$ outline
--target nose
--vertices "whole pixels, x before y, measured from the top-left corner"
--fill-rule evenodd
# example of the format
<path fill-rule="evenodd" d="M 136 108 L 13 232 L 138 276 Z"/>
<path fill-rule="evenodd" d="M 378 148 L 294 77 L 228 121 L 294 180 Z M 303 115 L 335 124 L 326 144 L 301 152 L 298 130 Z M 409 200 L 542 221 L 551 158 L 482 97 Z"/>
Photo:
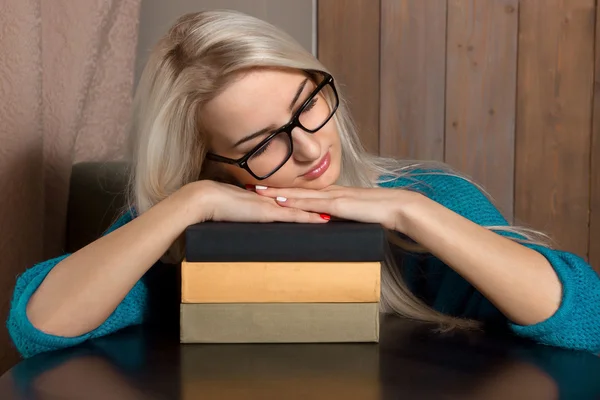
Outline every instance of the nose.
<path fill-rule="evenodd" d="M 302 162 L 311 162 L 317 160 L 321 154 L 321 145 L 315 134 L 308 133 L 299 128 L 295 128 L 292 133 L 292 138 L 294 146 L 293 158 L 297 161 Z"/>

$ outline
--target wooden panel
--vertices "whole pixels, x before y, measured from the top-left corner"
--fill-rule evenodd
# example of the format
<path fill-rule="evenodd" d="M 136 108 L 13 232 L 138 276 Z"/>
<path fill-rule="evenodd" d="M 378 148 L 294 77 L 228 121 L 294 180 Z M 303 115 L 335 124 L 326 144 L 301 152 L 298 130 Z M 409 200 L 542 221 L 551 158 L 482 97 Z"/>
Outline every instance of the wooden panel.
<path fill-rule="evenodd" d="M 515 213 L 517 218 L 537 229 L 550 233 L 561 248 L 586 257 L 588 249 L 589 173 L 591 120 L 594 55 L 594 0 L 524 0 L 520 6 L 520 18 L 517 109 Z"/>
<path fill-rule="evenodd" d="M 381 39 L 381 90 L 380 151 L 382 155 L 403 158 L 436 160 L 443 161 L 444 153 L 444 111 L 446 32 L 446 0 L 382 0 Z"/>
<path fill-rule="evenodd" d="M 362 142 L 369 151 L 377 154 L 379 149 L 379 21 L 380 9 L 379 0 L 318 0 L 318 57 L 325 66 L 332 71 L 341 89 L 346 95 L 349 102 L 350 109 L 357 124 Z"/>
<path fill-rule="evenodd" d="M 471 177 L 487 189 L 505 216 L 512 221 L 514 184 L 514 144 L 518 18 L 518 0 L 471 1 L 449 0 L 448 5 L 448 19 L 445 162 Z"/>
<path fill-rule="evenodd" d="M 595 68 L 594 100 L 593 117 L 593 122 L 591 154 L 591 183 L 590 226 L 589 255 L 590 264 L 600 273 L 600 7 L 596 7 L 596 17 Z"/>

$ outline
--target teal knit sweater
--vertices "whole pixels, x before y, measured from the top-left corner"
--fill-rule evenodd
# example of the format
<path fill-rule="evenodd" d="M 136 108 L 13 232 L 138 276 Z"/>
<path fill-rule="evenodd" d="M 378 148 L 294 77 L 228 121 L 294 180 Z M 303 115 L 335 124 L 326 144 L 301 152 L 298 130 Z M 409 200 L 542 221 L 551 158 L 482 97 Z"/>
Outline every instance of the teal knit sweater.
<path fill-rule="evenodd" d="M 600 277 L 582 258 L 567 252 L 531 245 L 531 247 L 546 257 L 555 270 L 563 286 L 562 303 L 556 313 L 545 321 L 530 326 L 522 326 L 511 323 L 484 297 L 470 284 L 437 258 L 405 254 L 399 254 L 399 265 L 410 289 L 435 309 L 450 315 L 473 318 L 510 329 L 517 335 L 535 340 L 539 343 L 566 348 L 600 352 Z M 89 339 L 104 336 L 128 326 L 142 323 L 147 316 L 148 290 L 143 278 L 136 284 L 111 315 L 97 329 L 77 337 L 63 337 L 46 334 L 35 328 L 26 317 L 26 306 L 31 296 L 51 269 L 70 254 L 65 255 L 36 264 L 18 277 L 12 299 L 7 325 L 9 333 L 18 351 L 26 358 L 35 354 L 76 345 Z M 461 178 L 438 174 L 425 174 L 409 178 L 403 178 L 381 185 L 387 187 L 404 187 L 419 191 L 453 211 L 482 226 L 504 226 L 508 224 L 499 212 L 475 186 Z M 106 233 L 113 231 L 131 220 L 131 214 L 124 214 Z"/>

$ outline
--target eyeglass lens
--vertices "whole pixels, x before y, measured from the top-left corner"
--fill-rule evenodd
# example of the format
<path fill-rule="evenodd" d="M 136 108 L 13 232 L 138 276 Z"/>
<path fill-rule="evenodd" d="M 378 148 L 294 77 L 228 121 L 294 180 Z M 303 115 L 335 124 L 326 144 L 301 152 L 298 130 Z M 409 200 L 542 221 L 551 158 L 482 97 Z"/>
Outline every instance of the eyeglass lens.
<path fill-rule="evenodd" d="M 268 175 L 282 166 L 290 157 L 292 148 L 291 137 L 287 132 L 281 132 L 274 137 L 255 152 L 248 160 L 248 166 L 251 171 L 260 178 Z M 302 110 L 299 116 L 299 122 L 302 128 L 309 131 L 313 131 L 321 127 L 331 115 L 331 110 L 324 96 L 324 91 L 327 85 L 316 94 Z M 302 97 L 300 104 L 303 104 L 316 87 L 313 82 L 303 99 Z"/>

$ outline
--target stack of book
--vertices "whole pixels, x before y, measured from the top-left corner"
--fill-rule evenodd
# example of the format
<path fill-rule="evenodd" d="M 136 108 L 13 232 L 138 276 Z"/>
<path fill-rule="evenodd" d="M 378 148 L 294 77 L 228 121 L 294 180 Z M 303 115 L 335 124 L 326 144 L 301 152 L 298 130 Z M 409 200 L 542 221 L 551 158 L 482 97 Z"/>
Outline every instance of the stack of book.
<path fill-rule="evenodd" d="M 181 269 L 180 343 L 266 343 L 379 342 L 379 313 L 381 264 L 384 256 L 385 236 L 383 229 L 377 224 L 368 224 L 349 221 L 332 221 L 326 224 L 255 223 L 206 222 L 186 228 L 186 254 Z"/>

